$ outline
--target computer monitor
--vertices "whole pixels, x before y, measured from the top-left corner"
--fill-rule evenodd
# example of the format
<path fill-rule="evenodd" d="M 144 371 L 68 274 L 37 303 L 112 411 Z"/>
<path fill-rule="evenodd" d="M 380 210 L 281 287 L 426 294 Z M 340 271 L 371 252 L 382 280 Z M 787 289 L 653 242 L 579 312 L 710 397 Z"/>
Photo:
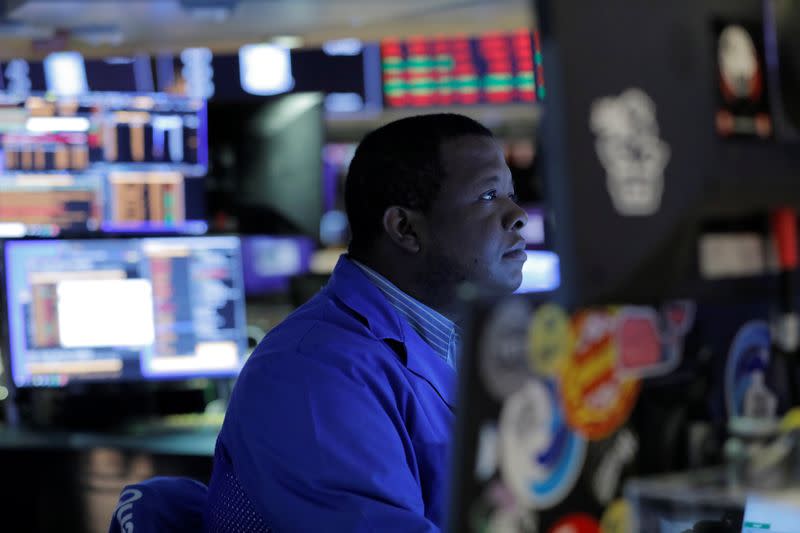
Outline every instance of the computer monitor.
<path fill-rule="evenodd" d="M 751 494 L 747 498 L 742 529 L 741 533 L 758 533 L 766 530 L 780 533 L 793 531 L 797 529 L 800 522 L 800 492 L 796 491 L 781 492 L 775 493 Z"/>
<path fill-rule="evenodd" d="M 210 102 L 208 107 L 210 144 L 212 148 L 210 173 L 220 193 L 209 199 L 222 211 L 237 219 L 240 232 L 246 234 L 302 234 L 315 237 L 319 234 L 323 203 L 321 158 L 324 132 L 323 124 L 324 112 L 322 95 L 317 93 L 297 93 L 239 102 Z"/>
<path fill-rule="evenodd" d="M 265 296 L 270 294 L 285 293 L 289 291 L 291 277 L 308 273 L 314 245 L 312 238 L 299 236 L 242 236 L 242 247 L 244 270 L 244 284 L 247 297 Z"/>
<path fill-rule="evenodd" d="M 97 382 L 120 382 L 232 376 L 238 373 L 247 349 L 241 246 L 238 236 L 211 236 L 82 240 L 9 240 L 3 246 L 7 343 L 12 379 L 17 388 L 64 386 L 74 383 Z"/>
<path fill-rule="evenodd" d="M 160 93 L 89 93 L 73 96 L 31 95 L 23 97 L 0 93 L 0 237 L 73 235 L 98 232 L 115 233 L 178 233 L 201 234 L 206 231 L 205 214 L 204 179 L 207 169 L 206 113 L 204 101 Z"/>

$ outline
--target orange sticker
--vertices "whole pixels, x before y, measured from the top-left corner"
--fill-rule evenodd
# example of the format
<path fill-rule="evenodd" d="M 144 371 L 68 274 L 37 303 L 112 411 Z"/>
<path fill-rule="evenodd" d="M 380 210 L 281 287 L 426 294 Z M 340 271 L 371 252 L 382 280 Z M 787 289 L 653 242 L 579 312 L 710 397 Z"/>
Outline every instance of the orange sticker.
<path fill-rule="evenodd" d="M 564 369 L 561 380 L 561 396 L 568 425 L 585 437 L 592 440 L 600 440 L 607 437 L 624 424 L 636 403 L 640 389 L 640 382 L 637 378 L 620 376 L 617 371 L 618 350 L 615 337 L 617 310 L 611 307 L 606 310 L 582 311 L 575 315 L 572 323 L 576 348 Z"/>

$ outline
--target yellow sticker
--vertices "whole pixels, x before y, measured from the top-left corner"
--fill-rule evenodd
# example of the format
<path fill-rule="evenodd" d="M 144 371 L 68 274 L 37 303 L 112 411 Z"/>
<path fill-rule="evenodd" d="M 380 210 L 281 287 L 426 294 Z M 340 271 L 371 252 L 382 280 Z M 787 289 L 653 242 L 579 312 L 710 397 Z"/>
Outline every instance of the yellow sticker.
<path fill-rule="evenodd" d="M 563 369 L 565 364 L 572 352 L 574 343 L 569 315 L 558 305 L 549 303 L 541 306 L 534 313 L 529 331 L 529 359 L 532 371 L 537 374 L 548 377 L 557 377 Z"/>
<path fill-rule="evenodd" d="M 631 533 L 637 530 L 633 527 L 633 513 L 630 505 L 625 499 L 618 499 L 610 504 L 604 513 L 601 520 L 600 529 L 601 533 Z"/>
<path fill-rule="evenodd" d="M 800 429 L 800 407 L 794 407 L 785 414 L 781 420 L 780 424 L 780 428 L 781 432 L 790 432 L 795 430 Z"/>

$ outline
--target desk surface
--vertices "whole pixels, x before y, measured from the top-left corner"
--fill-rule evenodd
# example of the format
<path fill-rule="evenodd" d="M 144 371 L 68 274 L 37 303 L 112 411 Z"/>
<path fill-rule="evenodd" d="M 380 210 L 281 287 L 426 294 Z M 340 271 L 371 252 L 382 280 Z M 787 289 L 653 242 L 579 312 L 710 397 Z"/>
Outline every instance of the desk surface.
<path fill-rule="evenodd" d="M 0 428 L 0 450 L 33 449 L 51 449 L 82 450 L 96 448 L 109 448 L 157 454 L 212 457 L 219 427 L 206 426 L 196 428 L 165 429 L 159 428 L 156 432 L 145 429 L 136 432 L 116 433 L 55 431 L 6 428 Z"/>

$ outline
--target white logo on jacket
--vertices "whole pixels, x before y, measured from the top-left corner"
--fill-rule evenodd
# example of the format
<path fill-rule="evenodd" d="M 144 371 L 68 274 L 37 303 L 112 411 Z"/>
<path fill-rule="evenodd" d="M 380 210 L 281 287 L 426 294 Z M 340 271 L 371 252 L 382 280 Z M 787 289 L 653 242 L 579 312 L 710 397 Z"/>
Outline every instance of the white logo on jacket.
<path fill-rule="evenodd" d="M 115 510 L 115 515 L 119 523 L 121 531 L 125 533 L 133 533 L 134 531 L 133 515 L 132 510 L 134 502 L 142 498 L 142 494 L 141 490 L 129 488 L 122 492 L 117 508 Z M 128 511 L 132 511 L 127 514 L 123 514 Z"/>

